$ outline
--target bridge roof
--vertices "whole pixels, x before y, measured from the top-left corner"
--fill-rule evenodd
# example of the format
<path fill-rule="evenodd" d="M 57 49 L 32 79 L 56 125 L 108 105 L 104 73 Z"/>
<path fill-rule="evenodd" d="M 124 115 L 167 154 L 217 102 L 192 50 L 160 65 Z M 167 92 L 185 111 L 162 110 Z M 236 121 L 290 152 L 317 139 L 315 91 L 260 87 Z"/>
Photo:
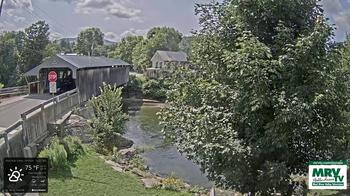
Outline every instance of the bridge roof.
<path fill-rule="evenodd" d="M 62 55 L 58 54 L 57 56 L 62 59 L 79 69 L 82 68 L 93 68 L 102 67 L 121 66 L 128 66 L 131 65 L 119 59 L 115 59 L 103 57 L 96 57 L 77 55 Z"/>
<path fill-rule="evenodd" d="M 46 60 L 41 64 L 35 67 L 24 74 L 24 75 L 29 76 L 39 76 L 39 73 L 41 69 L 46 68 L 70 68 L 73 72 L 73 77 L 75 78 L 77 69 L 81 69 L 96 68 L 111 67 L 115 66 L 118 67 L 129 66 L 131 65 L 119 59 L 115 59 L 103 57 L 96 57 L 77 55 L 64 55 L 58 54 Z"/>

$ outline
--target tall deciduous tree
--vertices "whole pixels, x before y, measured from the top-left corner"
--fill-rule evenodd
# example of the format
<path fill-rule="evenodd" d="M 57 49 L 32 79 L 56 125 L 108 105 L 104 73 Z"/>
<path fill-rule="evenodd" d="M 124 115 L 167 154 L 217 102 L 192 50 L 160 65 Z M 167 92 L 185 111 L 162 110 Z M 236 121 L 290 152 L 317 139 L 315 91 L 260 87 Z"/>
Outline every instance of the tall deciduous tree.
<path fill-rule="evenodd" d="M 46 47 L 49 43 L 49 25 L 44 22 L 46 21 L 38 21 L 29 27 L 25 29 L 22 40 L 23 39 L 24 40 L 23 45 L 23 47 L 19 49 L 20 57 L 20 63 L 22 66 L 20 70 L 22 73 L 40 64 L 42 60 L 44 57 L 44 51 Z"/>
<path fill-rule="evenodd" d="M 141 36 L 129 36 L 124 38 L 118 43 L 117 44 L 115 50 L 110 53 L 111 58 L 112 57 L 121 59 L 129 63 L 132 63 L 132 53 L 134 49 L 137 44 L 143 41 L 143 37 Z"/>
<path fill-rule="evenodd" d="M 152 29 L 147 33 L 147 38 L 143 41 L 138 43 L 135 47 L 132 56 L 133 64 L 136 66 L 137 70 L 143 70 L 152 65 L 150 61 L 152 57 L 157 50 L 178 51 L 179 49 L 179 44 L 182 39 L 182 34 L 173 28 L 165 27 L 156 27 Z"/>
<path fill-rule="evenodd" d="M 291 195 L 296 184 L 292 175 L 306 175 L 308 161 L 317 160 L 348 159 L 349 153 L 349 141 L 350 137 L 348 113 L 349 87 L 349 77 L 339 60 L 340 56 L 338 50 L 331 45 L 332 28 L 328 26 L 318 5 L 316 0 L 275 0 L 255 1 L 228 0 L 221 4 L 199 5 L 196 10 L 200 17 L 201 28 L 195 35 L 192 55 L 194 64 L 198 66 L 195 71 L 182 71 L 174 77 L 168 97 L 167 107 L 163 109 L 160 115 L 165 135 L 172 139 L 179 149 L 191 159 L 197 162 L 213 181 L 226 187 L 235 189 L 245 193 L 268 195 L 277 190 L 284 195 Z"/>
<path fill-rule="evenodd" d="M 17 64 L 17 59 L 18 57 L 16 43 L 17 33 L 15 32 L 4 32 L 4 33 L 0 35 L 0 83 L 5 84 L 3 85 L 10 86 L 14 83 L 13 79 Z"/>
<path fill-rule="evenodd" d="M 82 54 L 87 55 L 93 56 L 96 55 L 95 52 L 96 48 L 103 45 L 103 39 L 104 35 L 103 34 L 99 28 L 95 28 L 91 27 L 93 28 L 88 28 L 80 32 L 78 36 L 77 43 L 77 52 Z"/>
<path fill-rule="evenodd" d="M 57 42 L 53 42 L 49 43 L 46 47 L 44 51 L 44 58 L 48 58 L 57 54 L 61 52 L 62 52 L 63 49 L 60 46 Z"/>

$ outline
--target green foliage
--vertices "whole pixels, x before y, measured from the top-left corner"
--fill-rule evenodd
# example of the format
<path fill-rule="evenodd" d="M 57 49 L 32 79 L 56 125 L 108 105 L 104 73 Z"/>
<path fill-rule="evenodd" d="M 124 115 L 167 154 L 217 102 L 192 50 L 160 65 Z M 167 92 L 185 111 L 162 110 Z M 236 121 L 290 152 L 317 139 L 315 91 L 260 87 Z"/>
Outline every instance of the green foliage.
<path fill-rule="evenodd" d="M 129 36 L 124 38 L 118 43 L 117 44 L 115 50 L 110 53 L 110 56 L 114 58 L 117 58 L 129 63 L 132 63 L 132 53 L 134 49 L 137 44 L 143 41 L 143 37 L 141 36 Z"/>
<path fill-rule="evenodd" d="M 133 168 L 136 168 L 142 171 L 145 171 L 146 169 L 145 162 L 143 158 L 137 155 L 133 157 L 132 158 L 129 163 L 131 164 L 129 165 Z"/>
<path fill-rule="evenodd" d="M 40 152 L 40 153 L 38 156 L 41 158 L 48 158 L 49 162 L 49 167 L 52 169 L 60 169 L 64 168 L 68 166 L 67 155 L 67 153 L 64 147 L 60 142 L 58 138 L 54 138 L 52 142 L 49 147 Z"/>
<path fill-rule="evenodd" d="M 21 69 L 21 73 L 23 73 L 36 66 L 39 65 L 44 57 L 44 52 L 46 47 L 49 43 L 49 25 L 44 22 L 46 21 L 38 21 L 29 27 L 25 29 L 23 34 L 22 35 L 23 47 L 19 49 L 19 61 L 22 66 Z"/>
<path fill-rule="evenodd" d="M 182 39 L 182 34 L 173 28 L 165 27 L 155 27 L 150 30 L 147 34 L 147 39 L 141 40 L 143 41 L 138 42 L 134 48 L 132 55 L 132 61 L 135 66 L 135 69 L 140 72 L 144 71 L 147 68 L 151 66 L 151 59 L 154 54 L 157 50 L 164 50 L 169 51 L 167 50 L 179 51 L 179 44 Z"/>
<path fill-rule="evenodd" d="M 167 190 L 176 191 L 180 191 L 184 189 L 185 187 L 185 186 L 184 182 L 180 179 L 176 177 L 173 174 L 169 176 L 162 180 L 160 187 L 161 188 Z"/>
<path fill-rule="evenodd" d="M 4 84 L 0 83 L 0 88 L 1 90 L 4 86 Z"/>
<path fill-rule="evenodd" d="M 61 142 L 63 146 L 64 146 L 67 153 L 67 156 L 68 160 L 76 160 L 80 155 L 84 155 L 85 153 L 85 149 L 81 141 L 78 137 L 74 136 L 68 136 L 64 138 L 63 139 Z"/>
<path fill-rule="evenodd" d="M 77 52 L 84 55 L 94 56 L 98 55 L 96 53 L 96 48 L 103 45 L 103 34 L 99 28 L 95 28 L 91 27 L 84 30 L 79 33 L 77 41 Z"/>
<path fill-rule="evenodd" d="M 350 137 L 348 112 L 349 88 L 349 76 L 345 70 L 346 64 L 347 49 L 339 49 L 331 44 L 332 29 L 327 25 L 321 10 L 316 4 L 316 0 L 298 1 L 291 0 L 244 1 L 232 0 L 219 4 L 198 6 L 196 11 L 200 15 L 201 28 L 195 35 L 192 52 L 193 64 L 197 65 L 195 71 L 184 69 L 174 74 L 168 95 L 167 107 L 163 109 L 160 116 L 164 134 L 174 142 L 180 151 L 199 164 L 211 180 L 228 188 L 232 188 L 244 193 L 267 195 L 277 191 L 283 195 L 292 195 L 294 182 L 290 175 L 307 175 L 307 161 L 314 160 L 349 159 L 349 141 Z"/>
<path fill-rule="evenodd" d="M 143 89 L 144 96 L 147 98 L 155 99 L 158 100 L 163 101 L 166 99 L 166 95 L 168 88 L 169 90 L 169 85 L 166 79 L 160 78 L 158 79 L 150 79 L 145 82 L 142 87 Z"/>
<path fill-rule="evenodd" d="M 189 56 L 191 53 L 192 49 L 192 45 L 193 37 L 189 36 L 185 37 L 184 36 L 179 44 L 179 50 L 183 51 L 184 52 Z"/>
<path fill-rule="evenodd" d="M 19 45 L 17 41 L 19 37 L 17 32 L 5 32 L 0 34 L 0 83 L 2 83 L 6 86 L 14 86 L 16 83 L 16 78 L 14 73 L 16 73 L 17 62 L 18 58 L 18 48 L 17 48 L 20 44 Z"/>
<path fill-rule="evenodd" d="M 97 97 L 92 98 L 89 103 L 94 111 L 94 117 L 92 121 L 91 127 L 93 131 L 94 140 L 97 145 L 100 149 L 104 149 L 108 151 L 108 152 L 112 152 L 114 146 L 110 142 L 111 138 L 115 135 L 124 133 L 124 127 L 127 117 L 122 110 L 122 96 L 121 98 L 122 89 L 115 86 L 108 85 L 104 83 L 101 89 L 101 95 Z"/>
<path fill-rule="evenodd" d="M 68 163 L 71 161 L 75 161 L 78 157 L 85 154 L 86 152 L 84 147 L 81 141 L 78 137 L 70 136 L 68 136 L 62 139 L 57 138 L 55 138 L 51 141 L 50 145 L 39 153 L 38 157 L 43 158 L 48 158 L 49 160 L 49 166 L 50 168 L 55 170 L 60 169 L 67 167 L 68 167 Z"/>
<path fill-rule="evenodd" d="M 44 53 L 44 58 L 48 58 L 60 53 L 61 52 L 61 48 L 60 45 L 55 42 L 53 42 L 49 43 L 45 48 Z"/>
<path fill-rule="evenodd" d="M 129 78 L 129 80 L 126 87 L 124 87 L 128 90 L 133 91 L 142 91 L 142 87 L 143 85 L 147 80 L 144 76 L 140 76 L 130 75 Z"/>

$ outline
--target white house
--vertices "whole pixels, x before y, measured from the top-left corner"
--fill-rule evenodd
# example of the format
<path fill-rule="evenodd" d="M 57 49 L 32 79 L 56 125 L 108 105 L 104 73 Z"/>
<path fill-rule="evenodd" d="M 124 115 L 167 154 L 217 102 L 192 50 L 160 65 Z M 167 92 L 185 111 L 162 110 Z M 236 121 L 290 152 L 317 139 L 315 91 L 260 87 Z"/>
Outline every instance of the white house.
<path fill-rule="evenodd" d="M 172 71 L 174 67 L 182 65 L 187 65 L 188 63 L 187 54 L 183 52 L 179 51 L 180 52 L 170 51 L 163 51 L 157 50 L 151 60 L 152 64 L 152 67 L 147 69 L 147 75 L 150 77 L 157 77 L 157 76 L 160 71 L 165 72 L 163 71 L 167 72 Z"/>

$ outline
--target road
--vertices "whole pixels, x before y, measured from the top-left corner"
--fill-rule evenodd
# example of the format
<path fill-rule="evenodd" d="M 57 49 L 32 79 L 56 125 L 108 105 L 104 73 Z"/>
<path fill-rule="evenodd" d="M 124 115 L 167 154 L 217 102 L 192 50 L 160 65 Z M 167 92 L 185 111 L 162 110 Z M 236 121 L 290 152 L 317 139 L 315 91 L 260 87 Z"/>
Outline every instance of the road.
<path fill-rule="evenodd" d="M 11 125 L 20 119 L 20 115 L 26 111 L 44 102 L 53 96 L 47 95 L 35 95 L 33 96 L 28 96 L 12 97 L 8 99 L 2 101 L 0 105 L 0 131 Z"/>

